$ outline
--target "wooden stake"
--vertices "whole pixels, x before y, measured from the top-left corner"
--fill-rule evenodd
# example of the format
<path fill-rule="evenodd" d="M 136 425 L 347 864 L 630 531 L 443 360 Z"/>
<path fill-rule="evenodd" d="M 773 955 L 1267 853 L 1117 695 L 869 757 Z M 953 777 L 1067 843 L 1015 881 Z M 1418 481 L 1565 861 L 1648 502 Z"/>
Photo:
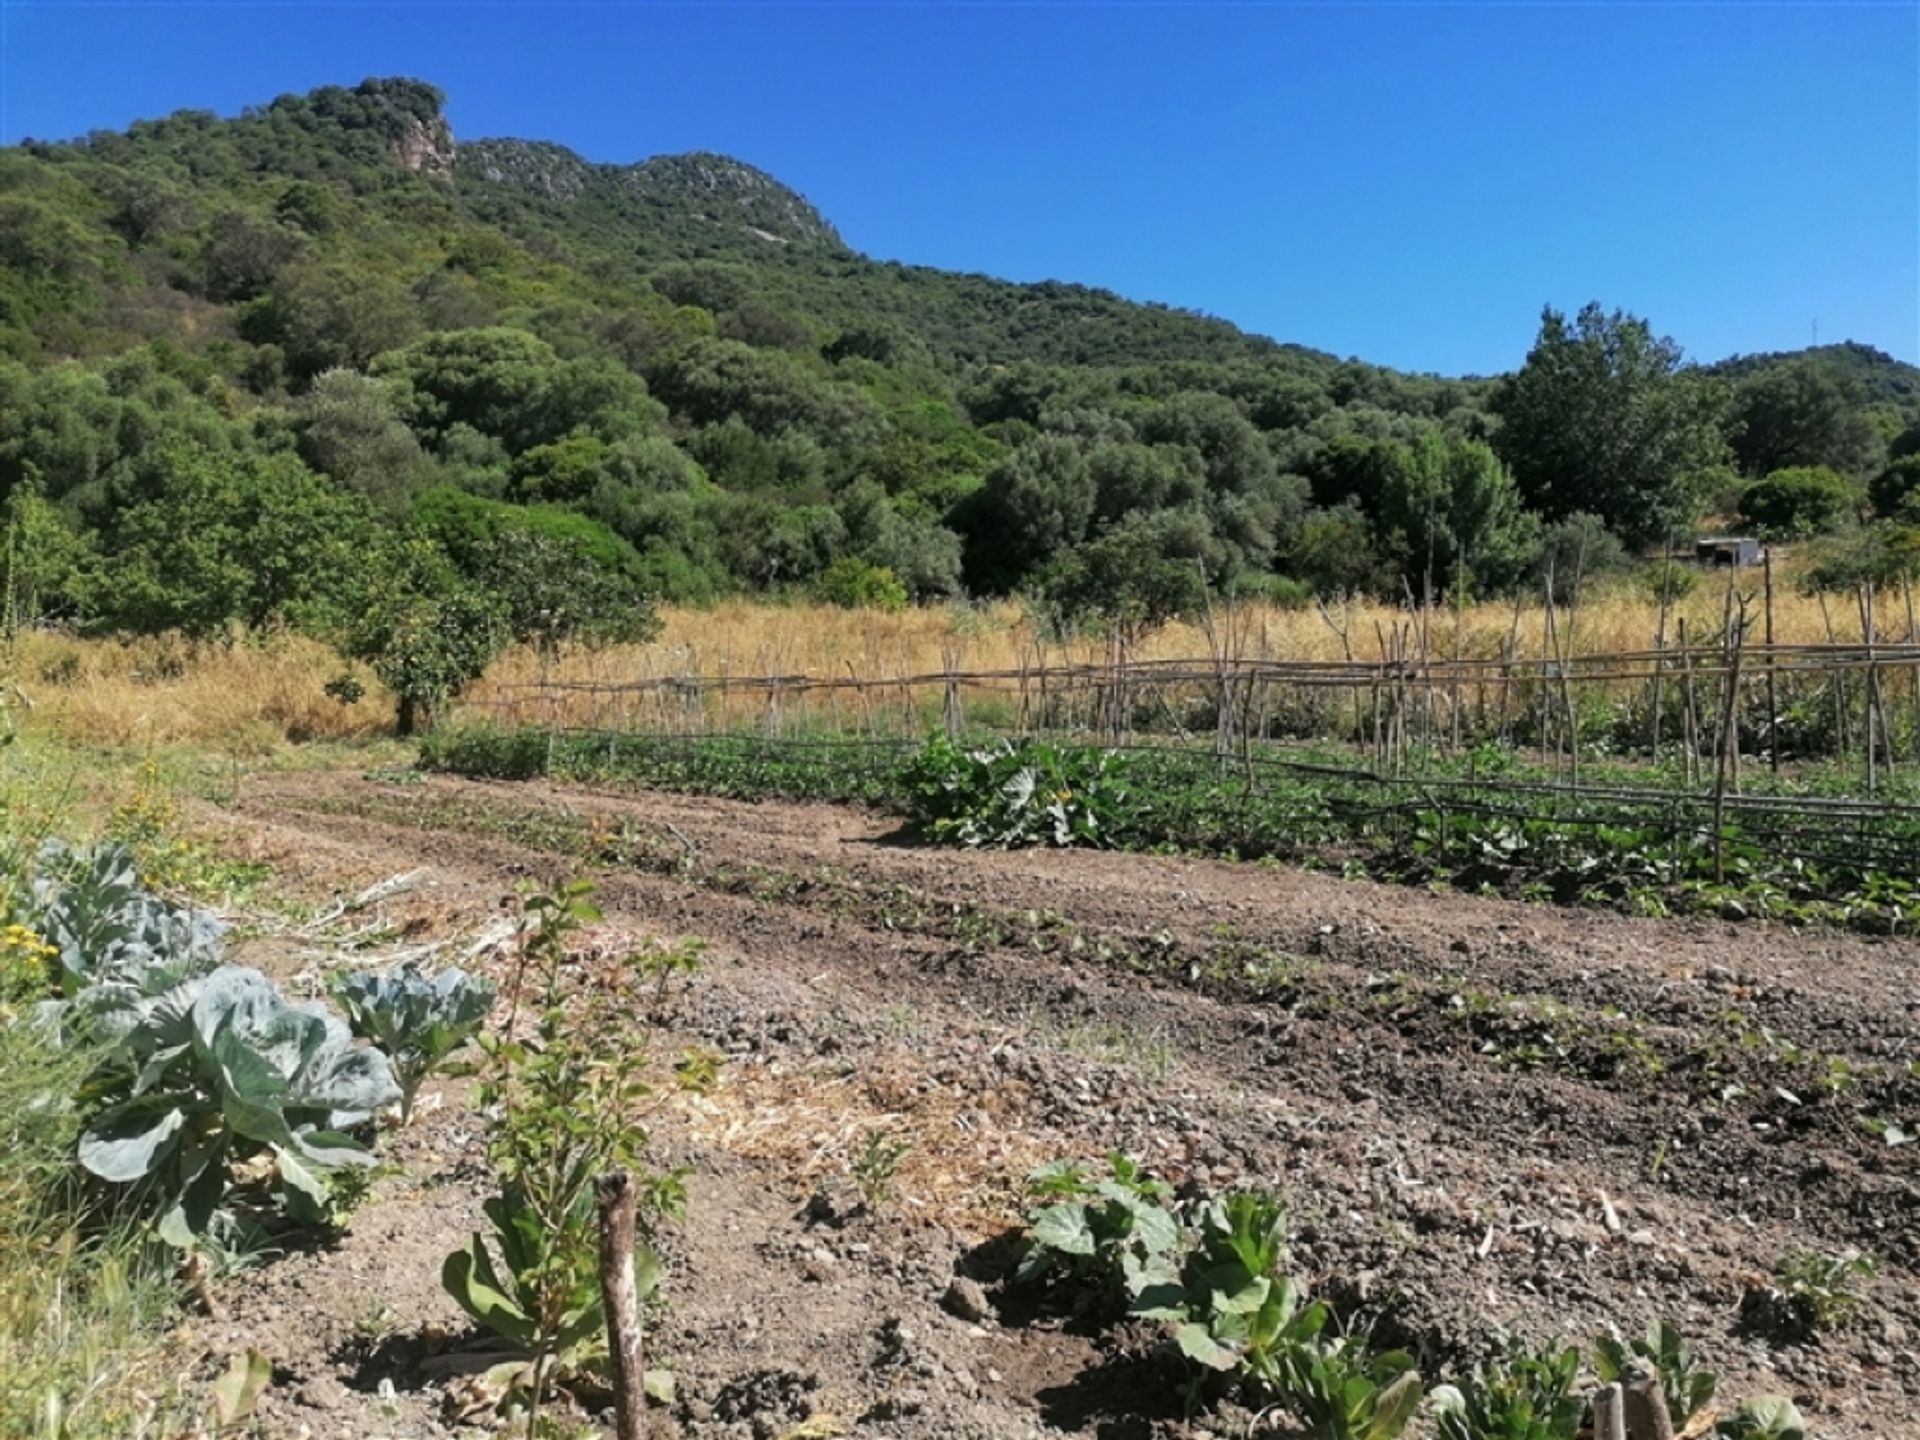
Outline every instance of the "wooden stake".
<path fill-rule="evenodd" d="M 1767 740 L 1770 771 L 1777 775 L 1780 767 L 1780 748 L 1778 736 L 1779 713 L 1776 676 L 1776 663 L 1773 652 L 1775 641 L 1775 628 L 1773 571 L 1770 546 L 1764 551 L 1764 568 L 1765 642 L 1768 649 L 1767 692 Z"/>
<path fill-rule="evenodd" d="M 597 1178 L 595 1187 L 599 1225 L 599 1275 L 605 1307 L 614 1398 L 616 1440 L 646 1440 L 644 1351 L 634 1267 L 636 1243 L 637 1189 L 630 1173 L 617 1169 Z"/>
<path fill-rule="evenodd" d="M 1655 652 L 1652 713 L 1651 758 L 1656 769 L 1659 763 L 1662 733 L 1664 690 L 1664 653 L 1666 649 L 1668 622 L 1671 603 L 1671 589 L 1674 537 L 1671 531 L 1667 537 L 1664 568 L 1660 596 L 1660 607 L 1655 642 Z"/>
<path fill-rule="evenodd" d="M 1625 1417 L 1623 1388 L 1616 1382 L 1602 1388 L 1593 1395 L 1591 1403 L 1594 1422 L 1592 1434 L 1594 1440 L 1628 1440 Z"/>
<path fill-rule="evenodd" d="M 1629 1440 L 1674 1440 L 1674 1432 L 1661 1387 L 1658 1371 L 1648 1363 L 1639 1362 L 1629 1368 L 1622 1392 L 1622 1407 Z"/>

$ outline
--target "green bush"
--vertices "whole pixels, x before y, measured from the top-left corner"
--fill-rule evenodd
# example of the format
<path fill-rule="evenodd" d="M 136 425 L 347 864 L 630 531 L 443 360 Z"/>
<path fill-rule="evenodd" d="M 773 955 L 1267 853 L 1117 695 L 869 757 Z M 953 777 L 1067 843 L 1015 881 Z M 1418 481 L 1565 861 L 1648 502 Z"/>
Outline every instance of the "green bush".
<path fill-rule="evenodd" d="M 854 556 L 842 555 L 832 561 L 813 583 L 813 593 L 819 600 L 847 609 L 874 609 L 895 613 L 905 608 L 909 598 L 905 587 L 890 569 L 870 564 Z"/>
<path fill-rule="evenodd" d="M 1920 502 L 1920 453 L 1912 453 L 1894 460 L 1874 477 L 1869 486 L 1869 494 L 1875 511 L 1882 516 L 1908 516 L 1915 519 L 1916 502 Z"/>
<path fill-rule="evenodd" d="M 1747 487 L 1741 498 L 1741 519 L 1769 538 L 1796 539 L 1830 532 L 1843 526 L 1859 509 L 1861 497 L 1856 486 L 1843 475 L 1822 467 L 1798 467 L 1778 470 Z"/>

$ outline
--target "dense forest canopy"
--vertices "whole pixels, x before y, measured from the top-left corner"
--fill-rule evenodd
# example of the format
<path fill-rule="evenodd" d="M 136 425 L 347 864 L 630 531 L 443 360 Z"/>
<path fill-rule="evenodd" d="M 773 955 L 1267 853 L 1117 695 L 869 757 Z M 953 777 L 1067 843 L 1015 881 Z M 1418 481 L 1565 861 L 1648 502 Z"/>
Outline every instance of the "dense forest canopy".
<path fill-rule="evenodd" d="M 1535 348 L 1509 377 L 1454 379 L 1397 372 L 1246 334 L 1226 322 L 1065 283 L 1023 285 L 864 258 L 801 197 L 750 165 L 707 153 L 597 166 L 552 143 L 454 142 L 432 85 L 397 78 L 285 97 L 229 120 L 193 110 L 112 133 L 0 150 L 0 494 L 15 525 L 15 596 L 38 616 L 103 630 L 298 625 L 324 632 L 425 703 L 470 675 L 502 639 L 646 632 L 648 599 L 697 603 L 736 591 L 806 592 L 853 605 L 1023 591 L 1061 618 L 1146 623 L 1191 604 L 1206 584 L 1288 598 L 1333 589 L 1436 595 L 1535 584 L 1545 556 L 1660 541 L 1716 507 L 1780 535 L 1909 514 L 1920 500 L 1920 370 L 1851 344 L 1695 366 L 1640 318 L 1616 311 L 1545 312 Z"/>

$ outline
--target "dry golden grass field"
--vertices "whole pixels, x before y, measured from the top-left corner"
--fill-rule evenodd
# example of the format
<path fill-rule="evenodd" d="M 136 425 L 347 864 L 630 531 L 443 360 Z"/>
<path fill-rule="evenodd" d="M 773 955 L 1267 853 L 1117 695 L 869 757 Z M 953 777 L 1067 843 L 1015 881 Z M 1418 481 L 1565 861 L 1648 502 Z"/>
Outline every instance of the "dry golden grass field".
<path fill-rule="evenodd" d="M 13 704 L 22 724 L 86 744 L 126 748 L 206 746 L 244 757 L 291 743 L 365 739 L 391 729 L 390 700 L 370 674 L 314 641 L 284 634 L 194 645 L 173 637 L 120 641 L 31 632 L 20 636 L 12 664 Z M 1018 602 L 921 607 L 897 613 L 740 599 L 705 609 L 667 609 L 662 634 L 651 643 L 544 658 L 524 648 L 506 653 L 463 697 L 469 713 L 483 713 L 521 685 L 541 680 L 619 682 L 667 677 L 786 675 L 874 679 L 1099 659 L 1105 648 L 1097 637 L 1050 643 Z M 1420 626 L 1409 609 L 1372 602 L 1346 602 L 1304 609 L 1246 606 L 1214 616 L 1215 640 L 1247 658 L 1317 660 L 1378 660 L 1395 627 Z M 1433 610 L 1424 619 L 1425 643 L 1434 657 L 1499 655 L 1510 641 L 1516 659 L 1551 654 L 1547 615 L 1541 604 L 1502 602 Z M 1660 606 L 1644 586 L 1623 583 L 1556 617 L 1560 642 L 1570 653 L 1604 654 L 1652 648 L 1660 629 Z M 1860 640 L 1861 618 L 1848 600 L 1803 597 L 1784 574 L 1776 579 L 1775 636 L 1783 644 Z M 1704 574 L 1667 617 L 1671 644 L 1683 619 L 1694 637 L 1717 633 L 1725 612 L 1727 575 Z M 1211 653 L 1205 626 L 1178 622 L 1145 638 L 1137 659 L 1199 659 Z M 1883 597 L 1877 628 L 1881 641 L 1906 641 L 1913 632 L 1906 597 Z M 352 673 L 366 693 L 347 705 L 326 691 L 329 680 Z M 1742 592 L 1760 588 L 1759 571 L 1743 571 L 1734 578 Z"/>

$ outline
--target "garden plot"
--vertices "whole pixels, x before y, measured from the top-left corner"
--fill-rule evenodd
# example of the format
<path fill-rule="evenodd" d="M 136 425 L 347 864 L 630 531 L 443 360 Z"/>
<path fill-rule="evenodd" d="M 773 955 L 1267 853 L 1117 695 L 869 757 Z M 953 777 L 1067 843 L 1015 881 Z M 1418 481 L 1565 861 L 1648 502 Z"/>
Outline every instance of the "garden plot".
<path fill-rule="evenodd" d="M 723 1053 L 720 1084 L 659 1120 L 655 1141 L 690 1170 L 688 1218 L 664 1236 L 669 1278 L 656 1341 L 681 1380 L 675 1422 L 685 1436 L 1178 1434 L 1183 1371 L 1150 1323 L 1109 1324 L 1038 1301 L 1011 1280 L 1026 1177 L 1038 1164 L 1124 1152 L 1178 1187 L 1270 1187 L 1291 1210 L 1291 1271 L 1438 1380 L 1485 1356 L 1497 1328 L 1552 1346 L 1669 1323 L 1720 1378 L 1724 1402 L 1763 1391 L 1795 1397 L 1818 1437 L 1906 1436 L 1920 1407 L 1920 1203 L 1912 1132 L 1920 1129 L 1910 942 L 1704 919 L 1648 920 L 1342 880 L 1285 867 L 1086 852 L 934 852 L 896 843 L 892 822 L 856 810 L 442 780 L 396 784 L 322 774 L 259 780 L 227 818 L 295 884 L 349 889 L 426 864 L 431 879 L 386 904 L 394 929 L 429 937 L 472 928 L 519 882 L 591 871 L 613 933 L 704 938 L 707 968 L 673 1021 L 676 1037 Z M 438 1289 L 440 1260 L 465 1240 L 487 1183 L 476 1124 L 459 1091 L 428 1089 L 402 1161 L 333 1252 L 292 1255 L 238 1286 L 210 1345 L 252 1334 L 279 1368 L 260 1412 L 270 1434 L 439 1434 L 459 1412 L 428 1360 L 460 1347 L 466 1319 Z M 1768 1322 L 1768 1299 L 1796 1280 L 1815 1299 L 1854 1297 L 1851 1311 L 1798 1336 Z M 1859 1251 L 1877 1272 L 1824 1278 L 1819 1265 Z M 1199 1422 L 1235 1434 L 1252 1420 L 1229 1405 Z"/>

